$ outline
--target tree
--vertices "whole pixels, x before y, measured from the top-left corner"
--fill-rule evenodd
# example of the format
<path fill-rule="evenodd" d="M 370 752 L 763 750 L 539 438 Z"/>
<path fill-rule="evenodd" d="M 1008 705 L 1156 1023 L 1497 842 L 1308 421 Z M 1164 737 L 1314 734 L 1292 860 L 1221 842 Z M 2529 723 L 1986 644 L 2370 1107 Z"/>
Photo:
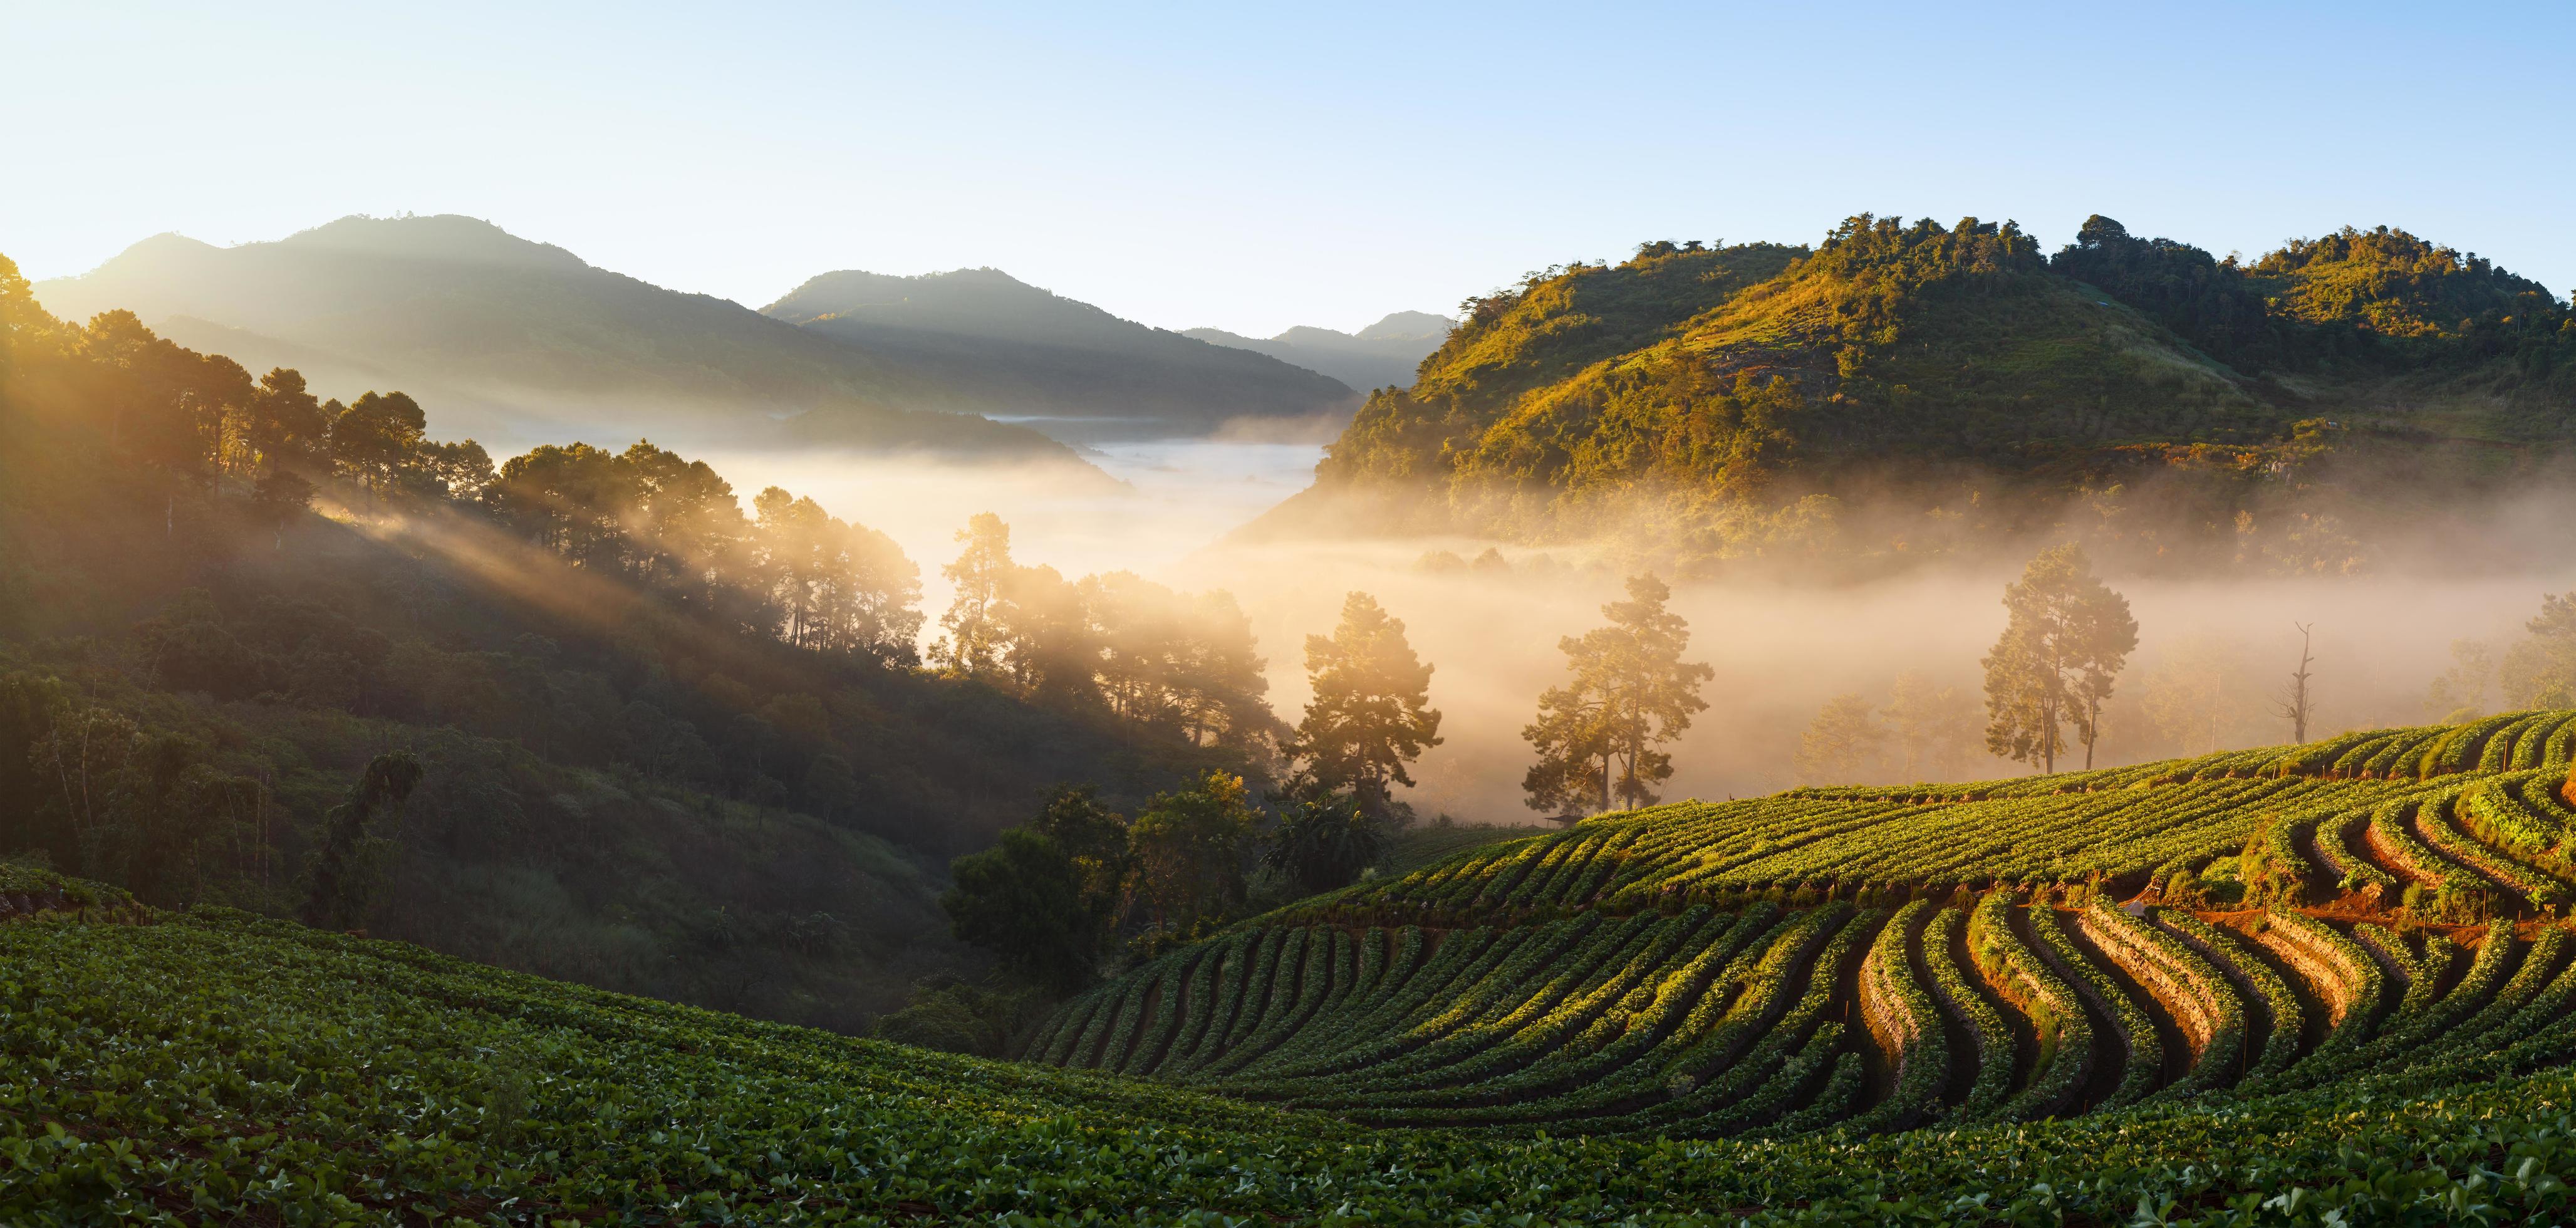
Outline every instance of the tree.
<path fill-rule="evenodd" d="M 1260 655 L 1250 621 L 1229 592 L 1218 589 L 1195 597 L 1184 623 L 1187 638 L 1175 656 L 1171 699 L 1192 745 L 1204 742 L 1251 751 L 1274 743 L 1284 727 L 1267 702 L 1267 660 Z"/>
<path fill-rule="evenodd" d="M 941 572 L 955 587 L 955 597 L 940 622 L 946 634 L 933 649 L 933 660 L 948 673 L 969 677 L 986 675 L 1000 668 L 1005 645 L 1003 611 L 1006 583 L 1017 568 L 1010 555 L 1010 530 L 997 514 L 986 512 L 972 516 L 967 527 L 955 535 L 966 549 Z"/>
<path fill-rule="evenodd" d="M 273 532 L 273 551 L 283 552 L 283 530 L 309 511 L 314 492 L 311 483 L 291 470 L 276 469 L 259 478 L 252 493 L 251 505 L 259 521 L 268 525 Z"/>
<path fill-rule="evenodd" d="M 413 398 L 399 391 L 385 395 L 370 391 L 343 408 L 333 401 L 324 407 L 329 416 L 329 452 L 338 472 L 382 498 L 391 493 L 399 473 L 423 439 L 426 425 L 425 413 Z"/>
<path fill-rule="evenodd" d="M 1708 664 L 1682 662 L 1689 638 L 1687 622 L 1666 608 L 1671 590 L 1653 574 L 1628 579 L 1628 600 L 1608 603 L 1601 608 L 1611 625 L 1559 641 L 1573 679 L 1541 694 L 1538 719 L 1522 731 L 1540 757 L 1524 778 L 1528 806 L 1545 811 L 1579 807 L 1606 811 L 1615 793 L 1632 808 L 1657 800 L 1651 788 L 1672 776 L 1670 756 L 1652 747 L 1672 741 L 1689 728 L 1691 716 L 1707 707 L 1697 691 L 1715 672 Z"/>
<path fill-rule="evenodd" d="M 2184 755 L 2202 755 L 2246 743 L 2262 735 L 2256 725 L 2264 710 L 2264 698 L 2236 647 L 2213 636 L 2189 637 L 2167 647 L 2144 681 L 2140 706 L 2167 748 Z"/>
<path fill-rule="evenodd" d="M 993 848 L 955 859 L 951 864 L 952 887 L 939 900 L 958 939 L 991 950 L 1012 968 L 1061 991 L 1076 988 L 1095 974 L 1101 935 L 1094 912 L 1086 905 L 1082 872 L 1055 840 L 1033 826 L 1005 828 Z"/>
<path fill-rule="evenodd" d="M 2308 728 L 2314 714 L 2310 667 L 2313 662 L 2310 647 L 2313 624 L 2294 624 L 2302 633 L 2302 647 L 2299 665 L 2275 694 L 2275 710 L 2284 718 L 2292 722 L 2294 743 L 2305 744 L 2308 740 Z"/>
<path fill-rule="evenodd" d="M 1262 864 L 1287 876 L 1308 892 L 1322 892 L 1351 884 L 1384 853 L 1384 828 L 1348 796 L 1333 796 L 1295 801 L 1281 817 L 1262 856 Z"/>
<path fill-rule="evenodd" d="M 1904 671 L 1895 678 L 1889 703 L 1883 711 L 1889 735 L 1903 754 L 1902 774 L 1907 780 L 1949 779 L 1965 767 L 1971 749 L 1980 749 L 1975 741 L 1978 719 L 1974 704 L 1955 687 L 1936 686 L 1919 671 Z"/>
<path fill-rule="evenodd" d="M 1085 585 L 1066 581 L 1053 566 L 1014 566 L 1003 573 L 992 617 L 1002 649 L 999 658 L 1003 673 L 1025 694 L 1060 708 L 1085 708 L 1098 704 L 1102 638 Z"/>
<path fill-rule="evenodd" d="M 1241 776 L 1212 771 L 1193 789 L 1157 794 L 1128 829 L 1138 874 L 1138 891 L 1154 927 L 1184 939 L 1195 938 L 1232 915 L 1245 899 L 1245 863 L 1257 819 Z"/>
<path fill-rule="evenodd" d="M 1419 660 L 1406 638 L 1404 622 L 1389 616 L 1369 593 L 1348 593 L 1339 625 L 1331 636 L 1308 635 L 1305 656 L 1313 693 L 1297 733 L 1295 753 L 1303 760 L 1309 783 L 1320 792 L 1351 792 L 1369 814 L 1385 820 L 1395 813 L 1391 792 L 1393 785 L 1413 786 L 1407 767 L 1425 749 L 1439 745 L 1440 712 L 1427 706 L 1427 688 L 1434 667 Z"/>
<path fill-rule="evenodd" d="M 251 402 L 244 440 L 254 462 L 273 474 L 282 467 L 300 468 L 316 464 L 321 459 L 329 425 L 300 372 L 285 368 L 274 368 L 259 380 L 259 387 Z"/>
<path fill-rule="evenodd" d="M 2525 624 L 2530 635 L 2507 651 L 2500 673 L 2507 704 L 2513 709 L 2562 708 L 2576 707 L 2576 590 L 2563 595 L 2543 595 L 2541 612 Z"/>
<path fill-rule="evenodd" d="M 909 664 L 917 658 L 916 641 L 922 621 L 918 569 L 890 538 L 872 528 L 831 517 L 810 498 L 795 498 L 779 487 L 767 487 L 753 500 L 758 519 L 750 535 L 765 585 L 781 621 L 780 635 L 792 643 L 820 650 L 867 653 L 890 663 Z M 692 527 L 705 517 L 691 515 L 682 525 Z M 710 525 L 707 537 L 720 537 L 722 528 Z M 729 487 L 722 498 L 730 507 Z M 713 542 L 702 552 L 715 553 Z"/>
<path fill-rule="evenodd" d="M 1059 785 L 1049 795 L 1033 827 L 1050 838 L 1070 860 L 1081 879 L 1084 909 L 1098 927 L 1115 925 L 1137 868 L 1128 819 L 1098 802 L 1093 785 Z"/>
<path fill-rule="evenodd" d="M 2042 551 L 2028 564 L 2021 579 L 2006 586 L 2007 627 L 1984 661 L 1987 704 L 1987 745 L 1992 752 L 2054 772 L 2057 758 L 2068 749 L 2064 728 L 2071 723 L 2091 765 L 2100 730 L 2101 705 L 2111 696 L 2114 678 L 2137 643 L 2137 625 L 2124 598 L 2100 582 L 2080 546 L 2068 543 Z"/>
<path fill-rule="evenodd" d="M 303 918 L 307 925 L 337 929 L 353 928 L 363 920 L 373 890 L 375 874 L 390 842 L 370 832 L 371 820 L 388 807 L 400 807 L 422 778 L 423 768 L 409 751 L 394 751 L 372 759 L 343 802 L 326 814 L 321 844 L 307 858 L 303 875 L 308 895 Z"/>
<path fill-rule="evenodd" d="M 2496 671 L 2493 650 L 2484 642 L 2463 638 L 2454 640 L 2450 646 L 2452 666 L 2435 678 L 2428 687 L 2425 709 L 2427 716 L 2442 723 L 2464 723 L 2475 720 L 2486 711 L 2484 704 Z"/>
<path fill-rule="evenodd" d="M 1801 784 L 1854 783 L 1878 768 L 1881 748 L 1891 733 L 1876 721 L 1873 707 L 1858 694 L 1844 694 L 1830 699 L 1802 735 L 1794 763 Z"/>

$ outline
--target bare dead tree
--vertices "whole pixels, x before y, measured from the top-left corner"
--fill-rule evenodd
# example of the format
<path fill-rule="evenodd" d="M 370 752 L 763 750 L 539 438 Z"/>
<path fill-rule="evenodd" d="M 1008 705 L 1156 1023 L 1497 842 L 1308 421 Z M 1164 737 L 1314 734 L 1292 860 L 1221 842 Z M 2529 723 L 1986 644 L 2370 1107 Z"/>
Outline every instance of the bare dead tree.
<path fill-rule="evenodd" d="M 2310 686 L 2312 675 L 2310 668 L 2313 662 L 2310 647 L 2313 624 L 2294 624 L 2302 633 L 2301 661 L 2298 668 L 2275 693 L 2275 708 L 2279 715 L 2292 722 L 2295 743 L 2304 744 L 2309 740 L 2308 729 L 2314 713 L 2314 703 Z"/>

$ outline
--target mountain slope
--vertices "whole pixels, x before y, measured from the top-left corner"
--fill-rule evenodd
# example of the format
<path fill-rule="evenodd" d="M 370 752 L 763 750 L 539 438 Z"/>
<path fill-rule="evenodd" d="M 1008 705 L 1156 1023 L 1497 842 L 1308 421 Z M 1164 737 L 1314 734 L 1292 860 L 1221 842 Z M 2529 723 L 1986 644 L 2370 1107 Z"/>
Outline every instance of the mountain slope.
<path fill-rule="evenodd" d="M 120 317 L 68 328 L 36 310 L 12 264 L 0 256 L 0 865 L 23 858 L 116 885 L 159 907 L 213 902 L 282 916 L 321 906 L 305 871 L 329 848 L 348 849 L 360 887 L 333 902 L 334 924 L 591 984 L 846 1030 L 900 1005 L 923 974 L 974 974 L 986 961 L 952 939 L 938 900 L 946 863 L 1027 817 L 1045 787 L 1088 780 L 1123 805 L 1246 757 L 973 681 L 912 669 L 917 566 L 881 537 L 771 490 L 751 510 L 712 468 L 657 449 L 548 448 L 505 461 L 415 437 L 431 414 L 403 397 L 359 402 L 331 420 L 287 378 L 261 386 L 234 361 L 180 350 Z M 353 784 L 386 755 L 407 755 L 420 772 L 406 796 L 343 827 Z M 78 746 L 65 771 L 43 769 L 48 747 Z"/>
<path fill-rule="evenodd" d="M 847 271 L 818 275 L 763 309 L 764 314 L 883 358 L 942 390 L 937 405 L 1020 416 L 1088 421 L 1050 425 L 1091 434 L 1197 434 L 1237 418 L 1295 418 L 1347 414 L 1358 395 L 1332 378 L 1276 360 L 1124 320 L 986 268 L 906 277 Z"/>
<path fill-rule="evenodd" d="M 115 308 L 129 310 L 186 344 L 219 346 L 251 368 L 299 366 L 322 393 L 349 399 L 364 391 L 398 387 L 441 404 L 445 421 L 500 448 L 609 425 L 688 442 L 792 438 L 888 448 L 925 447 L 987 455 L 1065 455 L 1034 432 L 934 410 L 958 408 L 948 388 L 899 362 L 796 329 L 724 300 L 672 291 L 589 265 L 560 248 L 519 239 L 485 222 L 454 216 L 344 219 L 276 241 L 221 249 L 171 234 L 145 240 L 88 274 L 39 283 L 36 296 L 52 314 L 77 321 Z"/>
<path fill-rule="evenodd" d="M 2103 218 L 2053 261 L 2013 224 L 1902 222 L 1861 215 L 1813 249 L 1649 245 L 1624 264 L 1553 270 L 1481 303 L 1408 388 L 1376 392 L 1318 469 L 1318 485 L 1254 530 L 1274 534 L 1374 520 L 1524 539 L 1584 535 L 1642 521 L 1685 569 L 1762 555 L 1926 554 L 2051 523 L 2068 500 L 2117 485 L 2131 487 L 2133 545 L 2163 558 L 2236 549 L 2235 512 L 2285 524 L 2324 515 L 2367 536 L 2417 516 L 2406 492 L 2452 481 L 2500 482 L 2555 457 L 2576 434 L 2576 321 L 2540 287 L 2398 232 L 2348 232 L 2238 268 L 2168 240 L 2137 241 Z M 2310 551 L 2307 565 L 2333 566 L 2352 538 L 2320 546 L 2267 539 L 2257 553 Z"/>
<path fill-rule="evenodd" d="M 1184 334 L 1213 344 L 1259 352 L 1330 376 L 1356 389 L 1409 386 L 1422 359 L 1437 349 L 1454 326 L 1454 321 L 1427 312 L 1394 312 L 1355 334 L 1308 326 L 1295 326 L 1269 339 L 1256 339 L 1213 328 L 1186 329 Z"/>

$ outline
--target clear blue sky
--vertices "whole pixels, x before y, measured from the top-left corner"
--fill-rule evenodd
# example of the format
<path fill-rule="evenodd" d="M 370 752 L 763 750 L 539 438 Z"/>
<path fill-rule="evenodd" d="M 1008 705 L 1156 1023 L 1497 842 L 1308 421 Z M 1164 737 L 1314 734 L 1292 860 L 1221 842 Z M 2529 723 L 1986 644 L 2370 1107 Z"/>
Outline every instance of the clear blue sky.
<path fill-rule="evenodd" d="M 144 235 L 173 230 L 216 243 L 272 239 L 347 213 L 463 212 L 660 284 L 760 304 L 828 268 L 908 273 L 987 264 L 1147 323 L 1269 333 L 1298 322 L 1353 329 L 1392 309 L 1444 309 L 1550 262 L 1620 256 L 1649 238 L 1810 241 L 1850 212 L 2014 218 L 2055 245 L 2096 210 L 2143 231 L 2250 254 L 2343 224 L 2393 224 L 2486 255 L 2563 293 L 2576 281 L 2576 5 L 1459 5 L 476 5 L 39 5 L 0 0 L 0 114 L 8 115 L 0 247 L 38 278 L 85 270 Z"/>

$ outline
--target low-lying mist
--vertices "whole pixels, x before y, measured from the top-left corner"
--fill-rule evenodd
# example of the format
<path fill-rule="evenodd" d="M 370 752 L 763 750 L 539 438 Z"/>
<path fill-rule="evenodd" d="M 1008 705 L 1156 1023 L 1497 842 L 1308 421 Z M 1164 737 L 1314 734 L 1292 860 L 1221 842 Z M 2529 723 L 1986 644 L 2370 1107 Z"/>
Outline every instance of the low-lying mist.
<path fill-rule="evenodd" d="M 1228 532 L 1306 485 L 1319 448 L 1311 443 L 1167 440 L 1104 446 L 1089 456 L 1099 470 L 1067 465 L 976 466 L 817 453 L 720 452 L 706 458 L 745 494 L 775 483 L 892 536 L 921 567 L 929 638 L 952 593 L 938 569 L 956 555 L 955 533 L 973 513 L 993 510 L 1011 524 L 1017 561 L 1052 565 L 1068 576 L 1128 569 L 1183 590 L 1228 589 L 1251 619 L 1269 664 L 1272 706 L 1293 724 L 1307 699 L 1303 638 L 1331 630 L 1346 591 L 1367 590 L 1407 624 L 1413 646 L 1437 668 L 1431 689 L 1445 741 L 1414 766 L 1416 810 L 1474 824 L 1531 822 L 1520 785 L 1532 753 L 1521 737 L 1541 691 L 1564 678 L 1558 639 L 1602 624 L 1599 606 L 1620 595 L 1626 549 L 1500 547 L 1481 541 L 1426 539 L 1218 544 Z M 2032 770 L 1983 752 L 1980 660 L 2005 624 L 2000 595 L 2028 552 L 2015 542 L 1983 560 L 1916 566 L 1888 579 L 1820 585 L 1769 577 L 1676 584 L 1672 605 L 1692 626 L 1691 658 L 1714 666 L 1704 711 L 1676 747 L 1666 799 L 1742 797 L 1800 784 L 1998 777 Z M 2354 727 L 2428 723 L 2464 706 L 2495 712 L 2505 700 L 2491 673 L 2448 701 L 2427 695 L 2433 680 L 2453 669 L 2455 641 L 2480 641 L 2499 658 L 2547 593 L 2576 588 L 2576 558 L 2535 559 L 2528 569 L 2465 576 L 2440 556 L 2423 556 L 2360 575 L 2213 580 L 2127 574 L 2106 560 L 2102 578 L 2131 601 L 2141 636 L 2105 712 L 2097 766 L 2291 741 L 2289 722 L 2272 711 L 2272 692 L 2299 663 L 2301 623 L 2314 626 L 2314 738 Z M 1800 737 L 1829 699 L 1852 694 L 1882 712 L 1904 673 L 1945 698 L 1955 726 L 1949 746 L 1920 747 L 1911 767 L 1898 738 L 1838 760 L 1831 780 L 1800 778 Z M 2530 507 L 2496 503 L 2496 514 L 2528 522 Z M 2059 767 L 2083 765 L 2080 746 Z"/>

